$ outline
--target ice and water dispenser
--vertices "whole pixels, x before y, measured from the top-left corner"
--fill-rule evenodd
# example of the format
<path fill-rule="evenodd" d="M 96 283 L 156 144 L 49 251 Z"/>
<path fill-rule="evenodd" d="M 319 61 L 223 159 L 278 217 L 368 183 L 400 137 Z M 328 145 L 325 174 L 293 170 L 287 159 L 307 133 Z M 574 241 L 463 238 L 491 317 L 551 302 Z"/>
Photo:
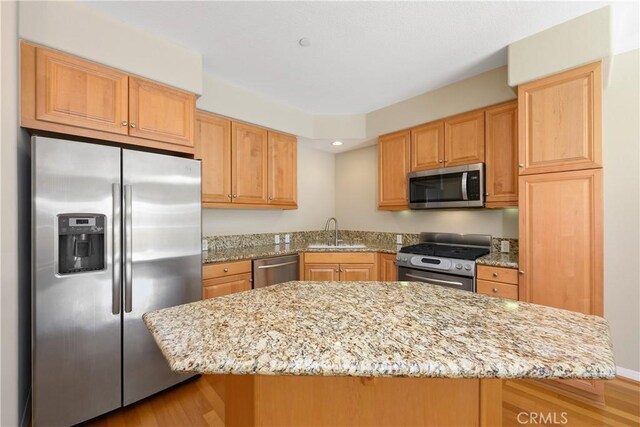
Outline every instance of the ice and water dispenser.
<path fill-rule="evenodd" d="M 62 275 L 103 270 L 105 269 L 105 254 L 106 250 L 105 231 L 105 215 L 97 214 L 59 214 L 58 219 L 58 273 Z"/>

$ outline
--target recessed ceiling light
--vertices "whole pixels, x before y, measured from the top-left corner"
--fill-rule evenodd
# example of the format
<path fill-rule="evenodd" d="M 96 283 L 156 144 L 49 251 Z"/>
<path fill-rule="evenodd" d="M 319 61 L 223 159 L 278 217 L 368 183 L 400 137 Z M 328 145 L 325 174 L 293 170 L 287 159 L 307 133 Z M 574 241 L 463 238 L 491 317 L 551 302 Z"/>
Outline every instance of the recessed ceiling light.
<path fill-rule="evenodd" d="M 335 141 L 331 143 L 333 144 L 331 145 L 336 146 L 340 146 L 344 144 L 340 141 Z"/>
<path fill-rule="evenodd" d="M 299 45 L 303 47 L 308 47 L 310 44 L 311 43 L 309 38 L 304 37 L 300 39 L 299 40 Z"/>

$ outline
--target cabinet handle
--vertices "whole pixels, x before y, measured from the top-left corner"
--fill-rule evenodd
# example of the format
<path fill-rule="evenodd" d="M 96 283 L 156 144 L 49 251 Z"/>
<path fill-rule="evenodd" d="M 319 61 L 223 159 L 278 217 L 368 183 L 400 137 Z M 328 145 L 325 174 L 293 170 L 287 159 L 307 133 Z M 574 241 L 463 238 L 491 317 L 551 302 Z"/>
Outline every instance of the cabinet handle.
<path fill-rule="evenodd" d="M 497 293 L 498 292 L 498 288 L 494 288 L 496 287 L 492 288 L 492 292 Z"/>
<path fill-rule="evenodd" d="M 128 124 L 128 123 L 126 120 L 121 122 L 122 126 L 127 126 Z"/>
<path fill-rule="evenodd" d="M 498 273 L 496 272 L 494 272 L 492 273 L 493 277 L 498 277 Z"/>
<path fill-rule="evenodd" d="M 136 124 L 135 123 L 131 123 L 130 126 L 132 128 L 136 128 Z"/>
<path fill-rule="evenodd" d="M 223 272 L 227 273 L 225 272 L 228 272 L 228 268 L 224 268 L 223 271 Z"/>

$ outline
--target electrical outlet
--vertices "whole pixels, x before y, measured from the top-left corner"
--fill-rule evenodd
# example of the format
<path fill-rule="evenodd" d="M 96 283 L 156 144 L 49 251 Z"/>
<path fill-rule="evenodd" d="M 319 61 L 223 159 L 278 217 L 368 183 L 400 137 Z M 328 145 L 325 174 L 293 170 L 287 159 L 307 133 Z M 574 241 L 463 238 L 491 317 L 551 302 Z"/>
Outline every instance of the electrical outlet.
<path fill-rule="evenodd" d="M 510 245 L 509 241 L 505 240 L 504 240 L 502 241 L 501 242 L 501 252 L 506 253 L 508 253 L 510 250 Z"/>
<path fill-rule="evenodd" d="M 402 244 L 403 242 L 403 236 L 401 234 L 397 234 L 396 239 L 396 243 L 398 244 Z"/>
<path fill-rule="evenodd" d="M 206 239 L 202 239 L 202 251 L 207 251 L 208 249 L 208 240 Z"/>
<path fill-rule="evenodd" d="M 285 234 L 284 241 L 285 239 L 285 244 L 289 244 L 290 242 L 290 236 L 289 234 Z"/>
<path fill-rule="evenodd" d="M 280 244 L 280 235 L 278 234 L 276 234 L 274 238 L 274 243 L 277 244 L 275 245 Z"/>

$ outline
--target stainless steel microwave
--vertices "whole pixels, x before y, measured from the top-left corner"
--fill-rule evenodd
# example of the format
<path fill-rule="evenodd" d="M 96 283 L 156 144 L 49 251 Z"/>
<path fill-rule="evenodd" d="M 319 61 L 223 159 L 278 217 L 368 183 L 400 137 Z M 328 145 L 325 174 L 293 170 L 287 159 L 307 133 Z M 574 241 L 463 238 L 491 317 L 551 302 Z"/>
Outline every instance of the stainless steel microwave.
<path fill-rule="evenodd" d="M 414 209 L 446 208 L 465 207 L 483 207 L 484 201 L 484 163 L 478 163 L 468 165 L 415 172 L 411 172 L 408 176 L 409 208 Z"/>

